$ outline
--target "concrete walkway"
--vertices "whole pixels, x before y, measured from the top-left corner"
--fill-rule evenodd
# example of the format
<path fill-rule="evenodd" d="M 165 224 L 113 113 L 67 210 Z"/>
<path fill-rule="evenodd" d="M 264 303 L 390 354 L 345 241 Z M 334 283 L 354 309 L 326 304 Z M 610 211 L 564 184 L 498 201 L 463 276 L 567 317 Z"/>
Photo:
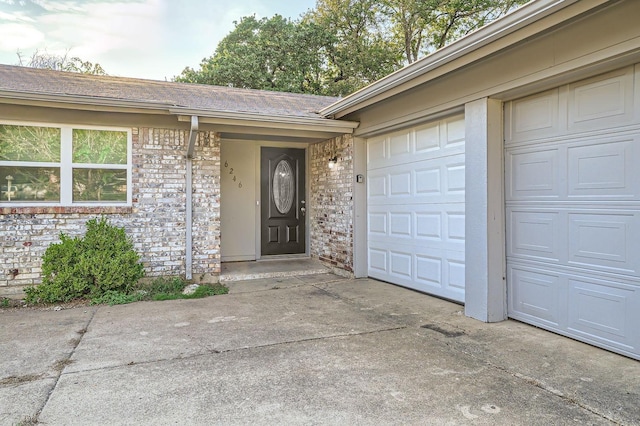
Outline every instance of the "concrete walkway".
<path fill-rule="evenodd" d="M 58 311 L 0 311 L 0 425 L 43 423 L 49 425 L 134 424 L 203 424 L 478 425 L 640 424 L 640 363 L 512 320 L 489 325 L 464 317 L 461 306 L 373 280 L 350 280 L 327 274 L 228 283 L 232 293 L 205 299 L 139 303 L 119 306 L 83 307 Z"/>

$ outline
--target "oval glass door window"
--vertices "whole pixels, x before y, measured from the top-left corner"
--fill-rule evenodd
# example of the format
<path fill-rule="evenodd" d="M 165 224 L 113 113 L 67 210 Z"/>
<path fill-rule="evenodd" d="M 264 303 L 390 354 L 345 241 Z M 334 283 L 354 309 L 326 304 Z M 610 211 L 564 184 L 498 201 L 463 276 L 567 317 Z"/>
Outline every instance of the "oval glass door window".
<path fill-rule="evenodd" d="M 281 160 L 276 166 L 273 179 L 273 195 L 275 204 L 277 209 L 281 214 L 285 214 L 289 212 L 292 206 L 294 197 L 294 178 L 292 169 L 289 163 L 285 160 Z"/>

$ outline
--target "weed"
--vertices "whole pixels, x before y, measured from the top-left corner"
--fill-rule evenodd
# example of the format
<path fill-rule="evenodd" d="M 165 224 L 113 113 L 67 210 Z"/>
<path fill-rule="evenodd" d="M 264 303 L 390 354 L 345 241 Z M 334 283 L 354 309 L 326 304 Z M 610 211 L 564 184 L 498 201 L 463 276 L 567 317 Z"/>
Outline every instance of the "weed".
<path fill-rule="evenodd" d="M 157 301 L 162 301 L 171 300 L 182 299 L 184 295 L 180 293 L 167 293 L 161 292 L 163 293 L 157 293 L 152 296 L 152 300 Z"/>
<path fill-rule="evenodd" d="M 200 298 L 217 295 L 223 294 L 227 294 L 229 290 L 227 287 L 221 284 L 214 284 L 212 285 L 200 285 L 195 291 L 192 295 L 185 295 L 185 298 Z"/>
<path fill-rule="evenodd" d="M 1 298 L 0 301 L 0 307 L 4 308 L 8 308 L 10 305 L 10 300 L 7 298 Z"/>
<path fill-rule="evenodd" d="M 142 290 L 146 291 L 151 294 L 170 293 L 181 293 L 185 287 L 188 283 L 180 277 L 159 277 L 146 284 L 139 287 Z"/>
<path fill-rule="evenodd" d="M 111 306 L 119 304 L 126 304 L 142 300 L 144 299 L 144 295 L 139 292 L 135 292 L 132 294 L 124 293 L 119 291 L 109 290 L 100 296 L 95 298 L 91 299 L 91 305 L 100 304 L 107 304 Z"/>
<path fill-rule="evenodd" d="M 160 277 L 148 282 L 138 284 L 132 292 L 128 293 L 113 291 L 108 291 L 104 294 L 91 300 L 91 304 L 107 304 L 111 305 L 124 304 L 145 300 L 160 301 L 183 299 L 193 299 L 228 293 L 228 288 L 221 284 L 205 285 L 200 285 L 193 294 L 186 295 L 182 293 L 188 282 L 179 277 Z"/>

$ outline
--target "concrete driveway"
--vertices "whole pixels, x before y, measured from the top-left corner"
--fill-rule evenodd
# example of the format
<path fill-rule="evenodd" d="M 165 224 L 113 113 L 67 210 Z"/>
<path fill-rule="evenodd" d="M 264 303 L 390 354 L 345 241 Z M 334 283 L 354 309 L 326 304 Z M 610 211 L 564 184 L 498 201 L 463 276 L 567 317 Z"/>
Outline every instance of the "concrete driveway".
<path fill-rule="evenodd" d="M 362 424 L 477 425 L 640 424 L 640 363 L 512 320 L 488 325 L 465 317 L 458 305 L 373 280 L 351 280 L 325 274 L 229 283 L 231 294 L 202 299 L 43 311 L 25 310 L 0 312 L 0 424 L 90 425 L 95 424 Z"/>

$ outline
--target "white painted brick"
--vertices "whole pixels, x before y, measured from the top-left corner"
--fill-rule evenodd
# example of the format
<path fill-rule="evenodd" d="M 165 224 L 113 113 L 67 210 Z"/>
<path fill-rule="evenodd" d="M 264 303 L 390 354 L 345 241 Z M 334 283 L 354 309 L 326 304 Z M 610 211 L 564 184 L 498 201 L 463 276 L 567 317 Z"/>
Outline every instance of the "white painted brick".
<path fill-rule="evenodd" d="M 185 275 L 185 174 L 186 162 L 184 154 L 188 132 L 181 130 L 134 128 L 133 173 L 132 179 L 134 204 L 131 213 L 107 214 L 112 224 L 125 227 L 143 261 L 147 276 L 170 275 Z M 14 279 L 6 279 L 0 270 L 0 284 L 8 287 L 30 285 L 41 282 L 41 258 L 49 244 L 59 241 L 58 235 L 61 231 L 72 236 L 84 234 L 86 221 L 101 215 L 73 211 L 66 213 L 48 213 L 0 215 L 0 235 L 6 236 L 4 240 L 0 239 L 0 264 L 12 269 L 17 268 L 22 272 Z M 193 163 L 194 183 L 194 203 L 199 214 L 194 216 L 193 230 L 194 242 L 194 254 L 203 251 L 219 252 L 220 138 L 214 132 L 199 132 L 199 138 L 207 142 L 198 145 Z M 199 259 L 194 256 L 193 275 L 205 273 L 215 275 L 220 273 L 220 259 Z M 27 248 L 23 246 L 24 241 L 30 241 L 33 245 Z M 197 184 L 206 179 L 207 184 Z"/>

